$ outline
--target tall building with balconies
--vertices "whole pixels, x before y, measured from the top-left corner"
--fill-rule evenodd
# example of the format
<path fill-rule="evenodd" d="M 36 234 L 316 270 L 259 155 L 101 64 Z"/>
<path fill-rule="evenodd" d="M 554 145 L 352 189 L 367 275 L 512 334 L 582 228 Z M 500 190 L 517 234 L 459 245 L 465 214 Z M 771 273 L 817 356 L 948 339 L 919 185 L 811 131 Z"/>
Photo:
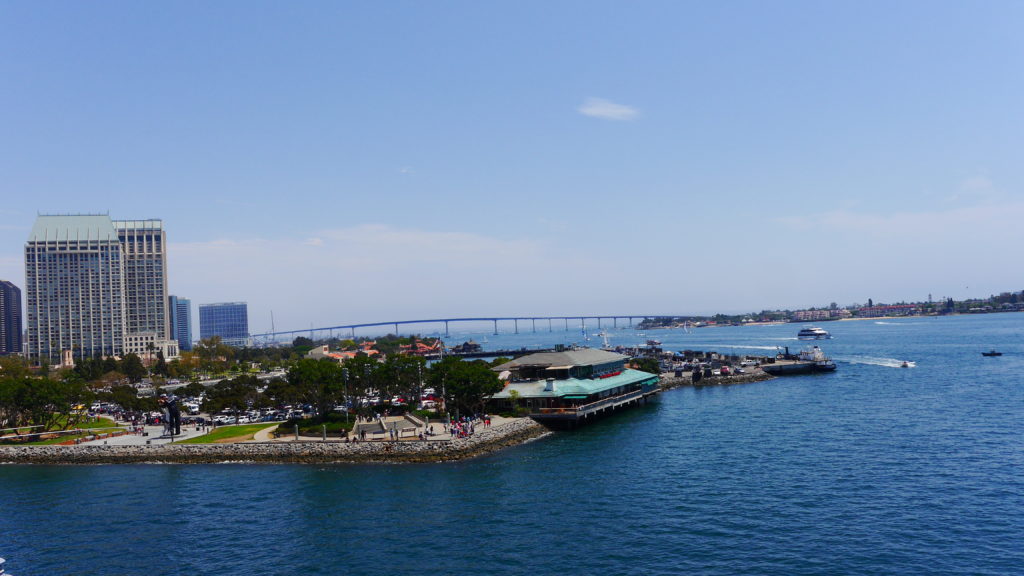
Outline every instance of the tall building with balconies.
<path fill-rule="evenodd" d="M 169 310 L 171 321 L 171 337 L 177 341 L 179 349 L 183 351 L 188 351 L 192 349 L 191 310 L 191 300 L 172 295 L 169 298 Z"/>
<path fill-rule="evenodd" d="M 0 355 L 17 354 L 22 353 L 22 313 L 21 290 L 10 281 L 0 280 Z"/>
<path fill-rule="evenodd" d="M 123 250 L 126 315 L 126 330 L 130 333 L 154 333 L 158 339 L 172 338 L 169 321 L 166 266 L 166 237 L 161 219 L 113 221 Z"/>
<path fill-rule="evenodd" d="M 247 304 L 243 302 L 204 304 L 199 305 L 200 333 L 201 340 L 215 336 L 219 336 L 224 344 L 236 347 L 246 347 L 249 343 Z"/>
<path fill-rule="evenodd" d="M 118 356 L 129 353 L 151 356 L 160 350 L 167 359 L 177 355 L 177 343 L 169 340 L 165 236 L 160 220 L 112 221 L 108 215 L 39 215 L 25 247 L 26 285 L 26 354 L 33 362 L 65 364 L 67 358 Z"/>
<path fill-rule="evenodd" d="M 34 362 L 61 363 L 64 352 L 69 352 L 72 358 L 79 358 L 118 355 L 122 353 L 126 329 L 125 310 L 124 253 L 114 225 L 108 215 L 49 216 L 43 214 L 37 218 L 25 247 L 26 283 L 25 287 L 27 340 L 26 356 Z"/>

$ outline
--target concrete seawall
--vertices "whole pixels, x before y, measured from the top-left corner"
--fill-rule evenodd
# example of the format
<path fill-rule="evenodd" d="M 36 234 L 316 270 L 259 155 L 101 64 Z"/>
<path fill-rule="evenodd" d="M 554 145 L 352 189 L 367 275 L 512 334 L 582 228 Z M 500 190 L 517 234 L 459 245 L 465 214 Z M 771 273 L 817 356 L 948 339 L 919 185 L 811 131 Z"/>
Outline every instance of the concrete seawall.
<path fill-rule="evenodd" d="M 81 445 L 75 446 L 0 446 L 0 463 L 15 464 L 110 464 L 156 463 L 191 464 L 232 462 L 269 463 L 425 463 L 463 460 L 488 454 L 550 433 L 542 426 L 526 418 L 490 428 L 479 427 L 472 437 L 450 440 L 346 443 L 332 442 L 255 442 L 216 444 L 169 444 L 138 446 Z"/>

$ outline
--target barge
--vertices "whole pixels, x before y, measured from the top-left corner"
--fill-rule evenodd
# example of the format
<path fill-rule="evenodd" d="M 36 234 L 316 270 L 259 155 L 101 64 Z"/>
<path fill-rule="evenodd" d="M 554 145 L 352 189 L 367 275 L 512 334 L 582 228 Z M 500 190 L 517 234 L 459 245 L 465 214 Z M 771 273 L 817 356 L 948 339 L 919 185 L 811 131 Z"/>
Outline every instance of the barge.
<path fill-rule="evenodd" d="M 790 355 L 787 348 L 784 354 L 779 355 L 774 363 L 763 364 L 761 368 L 764 372 L 776 376 L 781 376 L 828 372 L 836 371 L 836 365 L 817 345 L 804 349 L 797 355 Z"/>

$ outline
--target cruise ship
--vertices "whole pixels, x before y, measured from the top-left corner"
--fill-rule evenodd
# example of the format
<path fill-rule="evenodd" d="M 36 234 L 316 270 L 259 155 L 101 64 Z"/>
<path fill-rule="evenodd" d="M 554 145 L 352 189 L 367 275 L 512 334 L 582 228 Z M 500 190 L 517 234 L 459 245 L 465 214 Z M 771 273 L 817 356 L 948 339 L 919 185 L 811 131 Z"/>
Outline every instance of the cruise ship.
<path fill-rule="evenodd" d="M 829 332 L 819 327 L 809 326 L 808 327 L 801 329 L 798 334 L 798 340 L 809 340 L 830 339 L 831 337 Z"/>

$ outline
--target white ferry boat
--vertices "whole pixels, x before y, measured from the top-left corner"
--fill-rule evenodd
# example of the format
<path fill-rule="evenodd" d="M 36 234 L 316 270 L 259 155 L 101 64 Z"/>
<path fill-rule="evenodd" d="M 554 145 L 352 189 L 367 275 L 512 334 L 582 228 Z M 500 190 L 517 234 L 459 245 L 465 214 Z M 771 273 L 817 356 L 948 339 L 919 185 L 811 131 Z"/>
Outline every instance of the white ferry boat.
<path fill-rule="evenodd" d="M 831 337 L 829 332 L 819 327 L 809 326 L 808 327 L 801 329 L 798 334 L 798 340 L 809 340 L 830 339 Z"/>

